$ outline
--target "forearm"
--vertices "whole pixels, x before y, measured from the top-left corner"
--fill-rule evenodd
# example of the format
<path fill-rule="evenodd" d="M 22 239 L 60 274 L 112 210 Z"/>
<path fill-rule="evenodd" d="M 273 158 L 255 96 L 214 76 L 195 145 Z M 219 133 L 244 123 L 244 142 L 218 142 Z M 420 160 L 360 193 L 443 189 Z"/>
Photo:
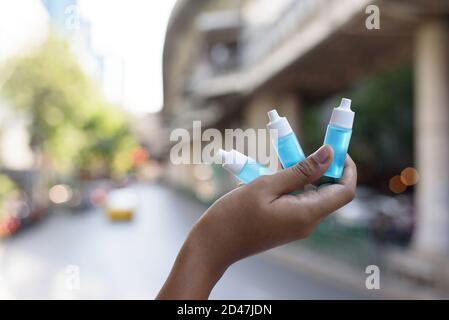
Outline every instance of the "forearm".
<path fill-rule="evenodd" d="M 225 267 L 221 267 L 213 266 L 205 255 L 195 243 L 195 242 L 188 238 L 184 244 L 176 259 L 168 278 L 159 293 L 156 299 L 169 299 L 173 300 L 182 299 L 207 299 L 216 283 L 221 277 L 226 269 Z"/>
<path fill-rule="evenodd" d="M 291 241 L 306 238 L 326 216 L 350 202 L 355 194 L 357 175 L 356 166 L 349 156 L 346 161 L 343 177 L 337 183 L 304 192 L 296 196 L 291 193 L 313 183 L 325 173 L 332 161 L 332 148 L 323 145 L 319 150 L 297 165 L 269 176 L 260 177 L 250 184 L 236 189 L 217 200 L 199 219 L 190 233 L 177 258 L 169 276 L 159 294 L 157 299 L 206 299 L 217 282 L 232 263 L 257 253 Z"/>

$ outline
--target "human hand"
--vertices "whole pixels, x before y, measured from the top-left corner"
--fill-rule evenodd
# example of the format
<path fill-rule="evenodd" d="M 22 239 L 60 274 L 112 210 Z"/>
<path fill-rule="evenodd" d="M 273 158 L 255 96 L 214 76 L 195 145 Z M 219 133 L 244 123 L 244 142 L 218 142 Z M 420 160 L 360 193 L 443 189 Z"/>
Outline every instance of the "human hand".
<path fill-rule="evenodd" d="M 197 222 L 188 237 L 175 264 L 174 270 L 178 269 L 176 265 L 183 264 L 203 273 L 197 284 L 193 283 L 191 292 L 184 292 L 184 298 L 207 298 L 215 283 L 231 264 L 243 258 L 289 242 L 307 237 L 324 218 L 353 199 L 355 194 L 357 175 L 356 166 L 348 154 L 343 176 L 338 183 L 292 195 L 295 190 L 302 189 L 320 178 L 331 164 L 333 156 L 332 147 L 324 146 L 298 165 L 269 176 L 263 176 L 226 194 L 214 203 Z M 164 289 L 170 281 L 170 276 L 159 297 L 164 298 Z"/>

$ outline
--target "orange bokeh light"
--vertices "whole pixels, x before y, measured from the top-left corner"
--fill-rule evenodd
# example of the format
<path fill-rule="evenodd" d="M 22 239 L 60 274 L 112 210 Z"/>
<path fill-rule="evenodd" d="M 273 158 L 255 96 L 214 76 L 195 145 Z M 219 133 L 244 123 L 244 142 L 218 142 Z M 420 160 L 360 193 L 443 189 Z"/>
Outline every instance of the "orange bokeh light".
<path fill-rule="evenodd" d="M 5 238 L 10 235 L 10 233 L 8 229 L 7 225 L 5 221 L 0 221 L 0 239 L 3 238 Z"/>
<path fill-rule="evenodd" d="M 132 151 L 132 160 L 134 165 L 138 166 L 144 164 L 149 158 L 149 156 L 148 151 L 141 147 L 139 147 Z"/>
<path fill-rule="evenodd" d="M 418 181 L 419 180 L 419 176 L 418 172 L 415 168 L 411 167 L 408 167 L 401 172 L 401 180 L 403 184 L 407 186 L 411 186 L 415 185 Z"/>
<path fill-rule="evenodd" d="M 394 193 L 398 194 L 404 192 L 407 188 L 407 187 L 402 181 L 401 176 L 397 175 L 396 175 L 389 180 L 389 189 Z"/>

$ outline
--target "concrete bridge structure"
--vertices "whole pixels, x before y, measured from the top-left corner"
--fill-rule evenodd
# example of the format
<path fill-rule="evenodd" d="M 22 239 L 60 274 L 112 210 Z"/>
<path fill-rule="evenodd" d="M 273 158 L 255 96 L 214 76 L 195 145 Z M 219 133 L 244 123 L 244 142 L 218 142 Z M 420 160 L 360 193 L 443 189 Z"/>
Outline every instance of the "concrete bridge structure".
<path fill-rule="evenodd" d="M 188 127 L 194 118 L 208 125 L 221 128 L 244 124 L 249 127 L 264 127 L 266 110 L 274 104 L 290 119 L 299 118 L 302 101 L 324 99 L 353 85 L 362 79 L 407 64 L 413 66 L 415 78 L 414 121 L 416 164 L 420 177 L 416 192 L 417 227 L 413 241 L 413 252 L 446 258 L 449 254 L 449 1 L 443 0 L 301 0 L 269 1 L 259 0 L 225 1 L 179 0 L 168 25 L 164 55 L 164 101 L 163 116 L 168 119 L 167 128 Z M 380 29 L 368 29 L 366 23 L 377 7 L 380 10 Z M 300 131 L 301 122 L 292 124 Z"/>

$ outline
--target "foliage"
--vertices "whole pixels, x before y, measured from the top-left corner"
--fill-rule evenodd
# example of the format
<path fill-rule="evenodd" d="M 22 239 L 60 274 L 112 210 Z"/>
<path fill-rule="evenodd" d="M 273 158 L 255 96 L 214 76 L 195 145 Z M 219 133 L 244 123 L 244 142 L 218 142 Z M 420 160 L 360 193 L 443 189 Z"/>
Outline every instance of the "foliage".
<path fill-rule="evenodd" d="M 51 167 L 60 173 L 67 174 L 77 172 L 82 172 L 90 176 L 98 174 L 101 168 L 101 174 L 112 175 L 124 174 L 132 167 L 130 156 L 123 156 L 130 153 L 135 144 L 124 114 L 120 109 L 105 102 L 99 94 L 95 86 L 86 75 L 73 56 L 68 44 L 52 35 L 42 46 L 28 55 L 19 57 L 9 62 L 13 65 L 13 72 L 5 84 L 3 92 L 13 106 L 26 115 L 29 120 L 30 146 L 37 155 L 41 155 L 50 162 Z M 117 159 L 120 153 L 121 158 Z"/>
<path fill-rule="evenodd" d="M 368 80 L 363 83 L 351 93 L 355 106 L 359 106 L 354 127 L 354 134 L 352 142 L 353 154 L 362 166 L 374 168 L 372 173 L 374 177 L 384 173 L 388 178 L 398 173 L 407 166 L 413 166 L 413 81 L 412 68 L 405 67 L 399 70 L 378 76 Z"/>
<path fill-rule="evenodd" d="M 393 175 L 400 173 L 406 166 L 413 166 L 413 77 L 412 70 L 409 66 L 374 76 L 363 81 L 349 91 L 342 93 L 324 105 L 308 106 L 304 113 L 304 143 L 309 151 L 323 142 L 325 128 L 329 119 L 332 107 L 338 104 L 341 97 L 347 96 L 353 100 L 353 109 L 356 113 L 350 150 L 350 154 L 358 164 L 360 181 L 376 186 L 385 187 L 389 178 Z"/>

